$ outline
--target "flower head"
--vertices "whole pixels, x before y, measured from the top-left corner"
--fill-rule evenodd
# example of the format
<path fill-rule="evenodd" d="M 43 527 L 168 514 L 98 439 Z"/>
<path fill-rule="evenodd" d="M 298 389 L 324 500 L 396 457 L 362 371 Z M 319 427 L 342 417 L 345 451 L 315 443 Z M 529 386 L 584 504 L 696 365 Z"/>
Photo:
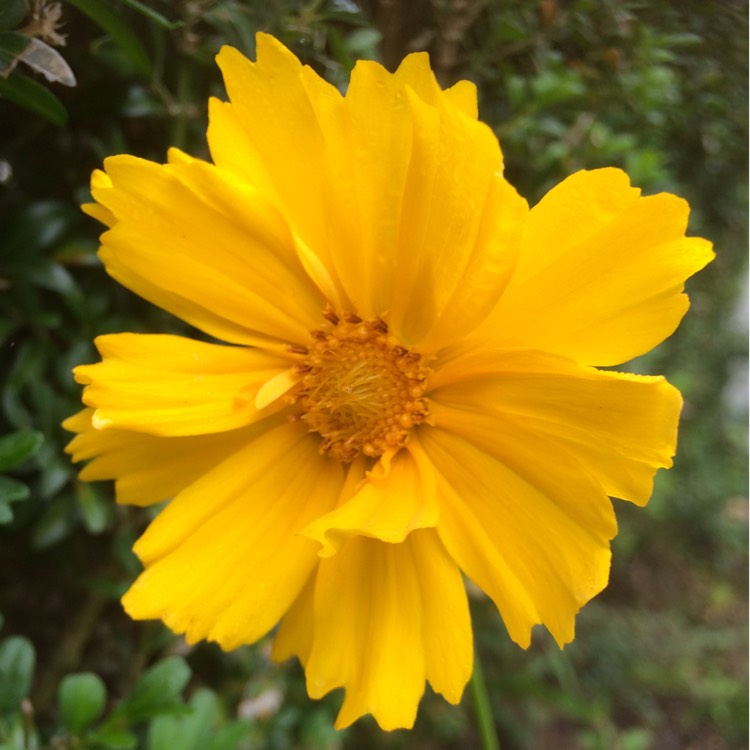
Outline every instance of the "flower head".
<path fill-rule="evenodd" d="M 322 80 L 271 36 L 258 35 L 256 63 L 227 47 L 218 56 L 231 102 L 211 100 L 208 138 L 213 164 L 172 149 L 164 166 L 129 156 L 112 157 L 93 175 L 91 214 L 110 228 L 102 235 L 100 256 L 111 277 L 219 342 L 164 335 L 111 334 L 96 339 L 102 362 L 75 368 L 87 408 L 65 423 L 76 435 L 68 448 L 75 461 L 88 459 L 82 479 L 114 479 L 119 502 L 146 505 L 172 498 L 134 547 L 146 568 L 123 599 L 134 618 L 159 618 L 191 642 L 207 638 L 228 649 L 257 640 L 276 627 L 274 657 L 299 656 L 312 697 L 345 687 L 338 727 L 371 712 L 384 729 L 412 726 L 426 680 L 450 702 L 458 702 L 472 669 L 472 637 L 463 573 L 493 599 L 513 640 L 526 648 L 534 624 L 544 624 L 561 646 L 573 639 L 575 613 L 606 585 L 616 524 L 610 495 L 645 505 L 657 469 L 672 465 L 681 397 L 664 379 L 600 370 L 648 351 L 672 333 L 688 308 L 683 282 L 712 259 L 708 241 L 685 237 L 688 205 L 670 194 L 643 197 L 616 168 L 580 172 L 566 179 L 532 209 L 503 178 L 501 150 L 489 127 L 477 121 L 476 90 L 467 81 L 441 91 L 423 54 L 409 55 L 393 75 L 374 62 L 357 63 L 345 96 Z"/>

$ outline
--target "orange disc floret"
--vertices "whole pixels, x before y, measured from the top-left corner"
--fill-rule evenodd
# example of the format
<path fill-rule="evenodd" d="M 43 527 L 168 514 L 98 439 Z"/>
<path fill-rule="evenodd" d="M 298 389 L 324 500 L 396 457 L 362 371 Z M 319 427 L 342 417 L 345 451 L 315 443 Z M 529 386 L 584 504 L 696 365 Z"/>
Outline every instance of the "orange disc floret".
<path fill-rule="evenodd" d="M 313 331 L 308 354 L 297 368 L 302 375 L 302 388 L 295 399 L 302 410 L 300 417 L 311 430 L 322 435 L 321 452 L 343 462 L 350 462 L 359 454 L 375 457 L 404 444 L 411 428 L 420 423 L 428 416 L 424 385 L 428 372 L 421 355 L 405 348 L 390 334 L 386 323 L 381 318 L 365 321 L 351 313 L 340 316 L 328 310 L 323 316 L 333 325 L 330 329 Z"/>

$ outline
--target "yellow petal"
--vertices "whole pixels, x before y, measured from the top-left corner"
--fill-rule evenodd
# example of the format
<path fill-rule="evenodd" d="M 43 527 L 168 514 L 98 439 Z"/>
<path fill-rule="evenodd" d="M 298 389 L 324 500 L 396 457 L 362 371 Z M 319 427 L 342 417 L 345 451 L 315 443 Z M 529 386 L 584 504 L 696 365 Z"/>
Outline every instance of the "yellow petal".
<path fill-rule="evenodd" d="M 333 228 L 326 251 L 355 310 L 364 318 L 374 318 L 390 308 L 394 276 L 397 272 L 399 237 L 406 177 L 411 149 L 411 116 L 404 84 L 375 62 L 359 61 L 353 70 L 345 101 L 345 111 L 329 108 L 318 113 L 326 136 L 325 185 L 325 209 L 328 222 Z"/>
<path fill-rule="evenodd" d="M 468 84 L 441 93 L 424 54 L 410 55 L 394 75 L 374 62 L 361 61 L 355 66 L 345 99 L 273 39 L 259 34 L 257 63 L 253 63 L 226 47 L 218 57 L 226 79 L 231 105 L 212 104 L 211 147 L 218 164 L 248 183 L 260 186 L 289 222 L 303 267 L 334 305 L 352 309 L 365 318 L 390 314 L 395 334 L 410 346 L 430 335 L 427 347 L 435 347 L 474 328 L 495 304 L 514 265 L 526 205 L 501 178 L 502 156 L 491 130 L 471 117 L 476 105 L 475 91 Z M 412 148 L 413 132 L 418 150 Z M 233 145 L 239 143 L 239 158 Z"/>
<path fill-rule="evenodd" d="M 314 612 L 314 595 L 317 570 L 316 568 L 296 599 L 282 619 L 274 639 L 272 647 L 272 658 L 279 662 L 283 661 L 296 655 L 304 665 L 307 661 L 312 648 L 315 621 Z"/>
<path fill-rule="evenodd" d="M 560 446 L 563 452 L 558 458 L 553 447 L 543 449 L 550 465 L 561 465 L 568 453 L 575 455 L 588 475 L 596 479 L 607 494 L 640 504 L 648 502 L 657 469 L 670 467 L 676 447 L 677 429 L 682 402 L 679 392 L 663 378 L 601 371 L 575 363 L 555 355 L 537 352 L 517 351 L 513 352 L 474 352 L 438 366 L 431 395 L 435 425 L 458 431 L 473 440 L 469 433 L 474 430 L 488 436 L 482 446 L 493 453 L 491 430 L 498 429 L 510 434 L 517 429 L 519 446 L 525 433 L 536 434 Z"/>
<path fill-rule="evenodd" d="M 710 242 L 684 236 L 689 210 L 686 202 L 668 193 L 642 198 L 638 189 L 631 188 L 626 174 L 615 168 L 573 174 L 552 190 L 530 212 L 517 270 L 483 333 L 496 344 L 508 348 L 535 348 L 560 354 L 588 364 L 603 366 L 619 364 L 646 352 L 673 333 L 689 306 L 688 298 L 683 293 L 684 281 L 713 259 Z"/>
<path fill-rule="evenodd" d="M 82 211 L 93 218 L 109 227 L 113 226 L 116 222 L 116 219 L 111 211 L 96 203 L 81 204 Z"/>
<path fill-rule="evenodd" d="M 299 374 L 293 369 L 282 371 L 263 383 L 255 397 L 255 405 L 258 410 L 263 410 L 288 392 L 298 384 L 300 380 Z"/>
<path fill-rule="evenodd" d="M 422 629 L 425 652 L 426 677 L 434 691 L 444 696 L 447 701 L 456 705 L 460 702 L 463 690 L 471 675 L 473 663 L 473 638 L 467 597 L 461 572 L 455 562 L 447 553 L 437 534 L 430 532 L 416 532 L 409 537 L 417 579 L 420 583 L 422 608 Z"/>
<path fill-rule="evenodd" d="M 385 73 L 393 78 L 402 90 L 408 87 L 421 99 L 431 105 L 435 105 L 444 95 L 439 86 L 430 65 L 429 55 L 425 52 L 415 52 L 404 57 L 394 74 Z M 382 66 L 369 61 L 359 61 L 358 66 L 376 66 L 386 72 Z"/>
<path fill-rule="evenodd" d="M 428 54 L 424 52 L 416 52 L 406 56 L 401 63 L 393 76 L 402 87 L 407 87 L 426 103 L 433 106 L 437 105 L 439 100 L 456 108 L 472 119 L 476 120 L 478 116 L 477 91 L 474 83 L 465 80 L 459 81 L 451 87 L 443 91 L 440 87 L 431 68 Z"/>
<path fill-rule="evenodd" d="M 105 430 L 95 429 L 92 424 L 93 409 L 85 409 L 62 423 L 65 429 L 78 433 L 65 448 L 74 462 L 89 461 L 79 474 L 82 481 L 114 480 L 117 503 L 145 506 L 171 498 L 244 445 L 260 430 L 269 428 L 266 422 L 224 433 L 185 437 L 159 437 L 142 433 L 111 428 Z"/>
<path fill-rule="evenodd" d="M 550 489 L 528 480 L 501 461 L 456 435 L 440 429 L 426 430 L 423 439 L 425 449 L 437 467 L 438 496 L 440 500 L 440 519 L 438 533 L 450 555 L 467 575 L 494 600 L 513 641 L 528 648 L 532 626 L 544 623 L 560 646 L 573 639 L 575 615 L 583 604 L 604 588 L 608 579 L 610 555 L 608 535 L 583 526 L 568 512 L 566 506 L 575 502 L 566 498 L 567 488 Z M 609 502 L 595 483 L 590 483 L 587 499 L 593 503 Z"/>
<path fill-rule="evenodd" d="M 403 199 L 398 271 L 393 280 L 394 288 L 389 320 L 392 329 L 404 342 L 428 351 L 450 344 L 478 326 L 497 302 L 515 266 L 527 208 L 525 202 L 501 176 L 502 159 L 497 141 L 489 128 L 440 101 L 436 107 L 429 107 L 412 95 L 410 102 L 414 123 L 412 154 Z"/>
<path fill-rule="evenodd" d="M 445 95 L 448 100 L 462 111 L 468 116 L 474 119 L 478 119 L 478 112 L 477 89 L 474 83 L 466 80 L 462 80 L 445 90 Z"/>
<path fill-rule="evenodd" d="M 335 687 L 345 687 L 346 695 L 336 723 L 337 729 L 347 726 L 365 713 L 371 713 L 382 728 L 388 730 L 412 726 L 426 679 L 451 702 L 457 702 L 470 675 L 472 663 L 472 642 L 467 600 L 460 574 L 432 530 L 414 531 L 402 544 L 388 544 L 359 537 L 352 538 L 335 557 L 321 562 L 315 583 L 313 641 L 306 663 L 307 688 L 312 697 L 320 697 Z"/>
<path fill-rule="evenodd" d="M 394 453 L 385 453 L 356 493 L 335 510 L 311 523 L 302 533 L 322 545 L 320 556 L 328 557 L 336 553 L 350 536 L 361 535 L 392 543 L 402 542 L 414 529 L 434 526 L 437 522 L 437 510 L 433 469 L 415 437 L 407 444 L 406 448 Z"/>
<path fill-rule="evenodd" d="M 280 357 L 257 349 L 221 346 L 170 335 L 112 334 L 96 338 L 96 345 L 104 360 L 100 363 L 76 367 L 74 371 L 77 381 L 85 385 L 83 401 L 94 409 L 93 422 L 95 427 L 138 431 L 162 436 L 197 435 L 236 429 L 268 415 L 268 411 L 256 408 L 256 395 L 265 382 L 288 368 L 288 362 Z"/>
<path fill-rule="evenodd" d="M 328 270 L 337 290 L 331 300 L 349 306 L 365 317 L 383 315 L 391 310 L 395 280 L 410 263 L 414 249 L 403 236 L 405 223 L 410 221 L 406 201 L 412 153 L 412 133 L 415 124 L 409 97 L 416 97 L 430 109 L 440 106 L 458 117 L 461 110 L 472 108 L 472 86 L 458 86 L 454 92 L 441 92 L 424 53 L 417 53 L 406 57 L 394 75 L 371 61 L 359 61 L 353 70 L 345 99 L 320 84 L 318 77 L 307 68 L 302 70 L 302 77 L 324 140 L 325 158 L 323 164 L 323 211 L 329 231 L 324 242 L 302 246 L 301 252 L 317 256 Z M 475 122 L 464 126 L 482 131 L 466 136 L 472 144 L 489 130 Z M 499 166 L 499 152 L 495 141 L 491 169 Z M 424 177 L 422 165 L 416 165 L 416 180 Z M 308 269 L 316 280 L 320 275 L 313 269 Z M 328 289 L 325 278 L 320 288 Z"/>
<path fill-rule="evenodd" d="M 256 38 L 257 62 L 250 61 L 233 48 L 223 47 L 216 59 L 222 71 L 233 114 L 241 128 L 240 155 L 247 154 L 250 161 L 242 163 L 225 133 L 224 124 L 215 120 L 217 112 L 212 112 L 212 129 L 209 133 L 212 156 L 218 165 L 239 174 L 251 184 L 272 194 L 297 234 L 308 244 L 317 245 L 325 236 L 321 206 L 323 162 L 323 137 L 302 80 L 302 66 L 295 56 L 274 38 L 265 34 L 258 34 Z M 328 84 L 318 78 L 319 86 L 336 91 Z"/>
<path fill-rule="evenodd" d="M 324 301 L 299 263 L 291 234 L 278 212 L 263 194 L 205 162 L 179 160 L 163 166 L 129 156 L 107 158 L 105 165 L 111 186 L 93 187 L 94 198 L 116 217 L 116 223 L 103 235 L 100 255 L 109 273 L 126 287 L 215 337 L 235 343 L 268 345 L 272 341 L 289 342 L 306 341 L 308 330 L 316 324 Z"/>
<path fill-rule="evenodd" d="M 86 203 L 81 206 L 83 212 L 104 224 L 108 227 L 112 227 L 117 221 L 115 217 L 110 210 L 97 203 Z M 113 187 L 111 181 L 107 174 L 101 170 L 97 169 L 92 172 L 90 183 L 92 193 L 95 189 L 101 190 Z"/>
<path fill-rule="evenodd" d="M 209 123 L 207 133 L 207 138 L 213 162 L 223 171 L 234 176 L 237 180 L 259 192 L 268 201 L 282 210 L 283 203 L 263 161 L 263 156 L 258 152 L 248 134 L 245 130 L 238 114 L 238 108 L 229 103 L 212 97 L 209 101 Z"/>
<path fill-rule="evenodd" d="M 295 424 L 284 424 L 261 434 L 177 496 L 149 527 L 134 549 L 147 567 L 122 600 L 127 612 L 136 619 L 160 618 L 176 633 L 184 633 L 191 643 L 205 637 L 228 649 L 259 639 L 275 625 L 299 595 L 317 561 L 317 545 L 297 533 L 314 518 L 328 511 L 335 504 L 343 479 L 341 466 L 319 456 L 317 442 Z"/>
<path fill-rule="evenodd" d="M 365 317 L 385 315 L 395 335 L 406 345 L 432 348 L 445 344 L 477 326 L 496 303 L 514 267 L 526 209 L 525 203 L 501 177 L 502 159 L 496 139 L 488 127 L 471 119 L 441 95 L 423 57 L 413 56 L 393 76 L 375 63 L 359 62 L 354 70 L 345 101 L 345 118 L 340 108 L 321 108 L 318 114 L 327 139 L 325 208 L 330 226 L 337 226 L 327 242 L 325 262 L 331 266 L 357 312 Z"/>

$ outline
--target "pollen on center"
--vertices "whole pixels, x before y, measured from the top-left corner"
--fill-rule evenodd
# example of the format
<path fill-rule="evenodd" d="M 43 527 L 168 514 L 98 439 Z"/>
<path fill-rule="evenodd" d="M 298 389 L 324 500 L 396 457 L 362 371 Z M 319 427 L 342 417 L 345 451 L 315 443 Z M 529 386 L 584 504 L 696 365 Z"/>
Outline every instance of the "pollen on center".
<path fill-rule="evenodd" d="M 380 319 L 366 321 L 353 314 L 338 315 L 328 310 L 324 316 L 332 326 L 311 332 L 312 342 L 303 360 L 297 368 L 302 377 L 301 389 L 296 393 L 296 402 L 303 412 L 299 416 L 309 429 L 322 435 L 321 452 L 347 464 L 360 454 L 375 457 L 404 444 L 411 428 L 428 418 L 427 404 L 423 398 L 428 371 L 421 355 L 404 348 L 389 332 L 386 323 Z"/>

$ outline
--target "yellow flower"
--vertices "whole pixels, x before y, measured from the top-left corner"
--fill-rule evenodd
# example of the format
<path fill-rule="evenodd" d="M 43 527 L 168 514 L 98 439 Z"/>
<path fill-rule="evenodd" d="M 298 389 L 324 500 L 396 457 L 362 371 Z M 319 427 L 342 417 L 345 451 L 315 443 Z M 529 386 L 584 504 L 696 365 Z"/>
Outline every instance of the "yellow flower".
<path fill-rule="evenodd" d="M 99 255 L 112 278 L 224 344 L 166 335 L 109 334 L 96 339 L 103 362 L 75 368 L 87 408 L 65 423 L 77 435 L 68 448 L 75 461 L 91 459 L 80 475 L 85 480 L 115 479 L 118 501 L 142 506 L 173 498 L 134 547 L 145 568 L 123 600 L 133 618 L 159 618 L 191 642 L 207 638 L 228 649 L 256 641 L 277 626 L 273 656 L 301 658 L 312 698 L 345 687 L 339 728 L 370 712 L 384 729 L 412 726 L 426 680 L 451 703 L 458 702 L 472 669 L 472 635 L 463 574 L 492 597 L 514 642 L 527 648 L 534 624 L 544 624 L 561 646 L 573 639 L 575 614 L 607 584 L 615 519 L 609 495 L 645 505 L 657 469 L 672 465 L 681 397 L 664 379 L 598 370 L 647 352 L 673 332 L 689 306 L 682 284 L 713 257 L 708 241 L 684 236 L 689 206 L 670 194 L 643 197 L 616 168 L 579 172 L 562 182 L 531 210 L 502 176 L 502 154 L 490 128 L 477 121 L 476 89 L 467 81 L 440 91 L 424 54 L 409 55 L 393 75 L 374 62 L 358 62 L 344 97 L 270 36 L 258 35 L 256 64 L 227 47 L 218 56 L 231 102 L 211 101 L 208 138 L 213 164 L 171 150 L 165 166 L 129 156 L 112 157 L 93 175 L 90 214 L 107 225 Z"/>

